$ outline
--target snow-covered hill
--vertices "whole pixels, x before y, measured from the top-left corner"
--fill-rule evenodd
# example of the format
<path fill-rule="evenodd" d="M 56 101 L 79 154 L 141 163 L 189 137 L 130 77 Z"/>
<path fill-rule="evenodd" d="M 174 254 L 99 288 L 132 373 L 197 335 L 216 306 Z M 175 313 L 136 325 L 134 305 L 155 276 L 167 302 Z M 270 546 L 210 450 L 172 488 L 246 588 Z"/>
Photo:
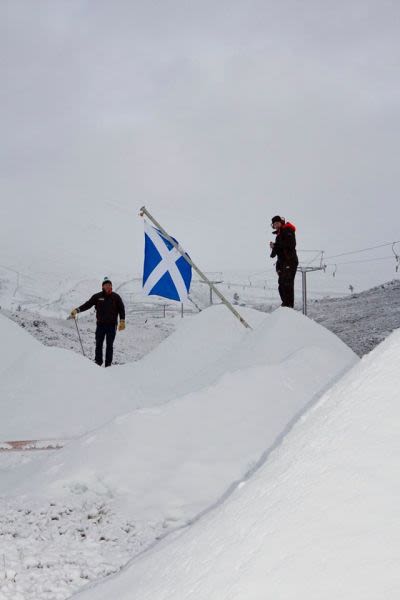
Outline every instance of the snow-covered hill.
<path fill-rule="evenodd" d="M 355 295 L 339 298 L 328 298 L 310 303 L 309 316 L 326 327 L 337 335 L 360 356 L 366 354 L 387 337 L 391 332 L 400 327 L 400 280 L 397 279 Z"/>
<path fill-rule="evenodd" d="M 49 375 L 42 369 L 40 380 L 35 378 L 34 370 L 24 369 L 21 391 L 17 384 L 18 373 L 13 370 L 15 389 L 11 387 L 12 376 L 8 376 L 4 394 L 0 383 L 2 428 L 27 427 L 31 417 L 32 431 L 45 418 L 48 425 L 52 419 L 55 431 L 70 425 L 92 428 L 90 418 L 104 425 L 51 454 L 24 456 L 23 462 L 6 460 L 1 471 L 1 530 L 8 533 L 0 538 L 0 553 L 6 555 L 9 575 L 0 585 L 4 599 L 44 600 L 50 598 L 65 598 L 87 582 L 117 571 L 131 558 L 169 534 L 189 525 L 213 507 L 223 503 L 234 491 L 237 482 L 257 470 L 306 407 L 312 405 L 325 389 L 359 359 L 339 339 L 325 329 L 294 311 L 282 309 L 270 314 L 244 309 L 245 316 L 254 327 L 254 331 L 246 331 L 223 306 L 216 306 L 181 322 L 177 331 L 139 362 L 102 370 L 79 356 L 60 349 L 44 348 L 42 353 L 52 355 Z M 64 386 L 65 411 L 59 424 L 59 411 L 47 406 L 51 389 L 60 390 L 55 384 L 54 375 Z M 24 402 L 16 415 L 12 409 L 20 391 L 25 399 L 29 388 L 31 402 Z M 111 376 L 121 391 L 121 398 L 109 393 L 108 380 Z M 75 376 L 82 389 L 69 396 L 71 375 Z M 120 412 L 116 418 L 104 423 L 105 411 Z M 14 324 L 7 322 L 8 334 L 23 334 Z M 27 366 L 37 364 L 27 348 Z M 54 362 L 58 355 L 64 360 L 58 369 Z M 92 376 L 98 377 L 98 386 L 90 385 Z"/>
<path fill-rule="evenodd" d="M 107 370 L 98 367 L 77 354 L 60 348 L 48 348 L 37 341 L 8 319 L 0 314 L 0 337 L 6 341 L 0 353 L 5 355 L 0 362 L 0 441 L 64 438 L 80 435 L 100 425 L 127 408 L 129 401 L 124 390 L 116 379 L 110 376 Z"/>
<path fill-rule="evenodd" d="M 400 594 L 400 572 L 398 565 L 400 546 L 400 482 L 399 473 L 400 445 L 398 433 L 400 372 L 398 366 L 400 347 L 400 332 L 396 332 L 383 344 L 367 357 L 321 398 L 301 419 L 255 474 L 242 480 L 224 504 L 217 506 L 191 527 L 164 541 L 131 563 L 124 573 L 77 596 L 83 600 L 130 599 L 134 597 L 143 600 L 257 600 L 272 599 L 289 600 L 308 599 L 396 600 Z"/>
<path fill-rule="evenodd" d="M 3 310 L 0 316 L 0 334 L 6 341 L 1 350 L 0 427 L 2 440 L 44 438 L 64 442 L 88 432 L 86 436 L 69 442 L 62 451 L 27 454 L 0 454 L 0 529 L 7 533 L 0 538 L 0 552 L 7 556 L 4 581 L 0 586 L 0 599 L 46 600 L 66 597 L 86 583 L 118 571 L 124 564 L 175 531 L 179 531 L 237 495 L 237 483 L 244 479 L 248 485 L 300 414 L 357 358 L 335 336 L 295 311 L 286 309 L 270 312 L 276 303 L 272 297 L 260 301 L 259 288 L 246 287 L 235 301 L 236 286 L 221 285 L 226 295 L 236 302 L 255 332 L 246 331 L 222 305 L 197 313 L 193 304 L 186 305 L 183 320 L 178 306 L 164 308 L 163 300 L 142 298 L 139 280 L 127 281 L 118 287 L 127 305 L 127 330 L 116 338 L 116 363 L 127 363 L 109 370 L 100 369 L 82 356 L 74 322 L 64 319 L 70 308 L 89 296 L 98 283 L 94 280 L 62 282 L 52 299 L 46 286 L 35 280 L 30 288 L 24 284 L 18 291 L 23 306 L 17 305 L 12 286 L 2 286 L 14 310 Z M 339 335 L 361 356 L 399 325 L 399 284 L 397 280 L 363 293 L 343 298 L 327 298 L 309 303 L 309 315 Z M 92 314 L 80 315 L 79 326 L 87 358 L 92 358 L 95 322 Z M 210 300 L 207 287 L 194 284 L 194 299 L 204 309 Z M 171 600 L 181 597 L 164 582 Z"/>

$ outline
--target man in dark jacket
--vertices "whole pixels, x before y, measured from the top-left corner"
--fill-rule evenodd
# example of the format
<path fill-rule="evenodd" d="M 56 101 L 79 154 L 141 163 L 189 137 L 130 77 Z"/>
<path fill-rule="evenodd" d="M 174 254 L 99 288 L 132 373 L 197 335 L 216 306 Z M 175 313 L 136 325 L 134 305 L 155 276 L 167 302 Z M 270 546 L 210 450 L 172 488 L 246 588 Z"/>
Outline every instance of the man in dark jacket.
<path fill-rule="evenodd" d="M 113 355 L 113 345 L 116 334 L 118 319 L 119 315 L 119 323 L 118 330 L 121 331 L 125 329 L 125 310 L 123 302 L 120 296 L 116 293 L 112 291 L 112 283 L 107 276 L 102 283 L 102 291 L 94 295 L 86 302 L 79 307 L 71 310 L 71 317 L 75 318 L 78 313 L 88 310 L 94 306 L 96 311 L 97 326 L 96 331 L 96 344 L 95 361 L 100 367 L 103 362 L 103 349 L 104 339 L 106 339 L 105 367 L 111 366 Z"/>
<path fill-rule="evenodd" d="M 296 248 L 295 226 L 290 223 L 286 223 L 284 219 L 277 215 L 272 218 L 272 227 L 276 236 L 275 242 L 270 242 L 271 254 L 271 258 L 277 257 L 276 268 L 278 276 L 278 287 L 283 306 L 294 308 L 294 282 L 298 264 L 298 260 Z"/>

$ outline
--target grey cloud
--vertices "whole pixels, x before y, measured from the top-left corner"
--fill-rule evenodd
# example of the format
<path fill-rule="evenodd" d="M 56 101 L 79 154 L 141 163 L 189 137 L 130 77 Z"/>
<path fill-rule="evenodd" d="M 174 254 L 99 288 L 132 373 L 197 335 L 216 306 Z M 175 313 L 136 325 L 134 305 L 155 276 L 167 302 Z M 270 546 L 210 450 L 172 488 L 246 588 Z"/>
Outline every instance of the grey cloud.
<path fill-rule="evenodd" d="M 301 247 L 324 248 L 332 253 L 398 237 L 399 75 L 398 29 L 400 8 L 395 2 L 145 2 L 73 2 L 13 2 L 0 7 L 2 96 L 2 198 L 9 198 L 16 209 L 7 211 L 7 220 L 18 219 L 24 205 L 31 223 L 38 219 L 32 205 L 39 204 L 50 226 L 42 245 L 54 243 L 51 231 L 66 210 L 78 211 L 83 228 L 74 230 L 75 243 L 89 253 L 92 245 L 101 245 L 106 228 L 111 240 L 119 241 L 124 267 L 140 268 L 140 229 L 134 229 L 135 258 L 126 258 L 132 250 L 132 232 L 118 210 L 109 212 L 111 202 L 134 214 L 144 202 L 185 237 L 193 252 L 211 269 L 263 267 L 269 233 L 268 220 L 272 213 L 281 212 L 298 223 Z"/>

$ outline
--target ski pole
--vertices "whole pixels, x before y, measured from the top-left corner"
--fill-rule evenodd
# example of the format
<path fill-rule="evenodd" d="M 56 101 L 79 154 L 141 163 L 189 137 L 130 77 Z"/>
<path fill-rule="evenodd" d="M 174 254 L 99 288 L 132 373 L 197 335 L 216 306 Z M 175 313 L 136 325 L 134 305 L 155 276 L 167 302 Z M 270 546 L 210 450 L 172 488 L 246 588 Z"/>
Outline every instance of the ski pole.
<path fill-rule="evenodd" d="M 74 320 L 75 322 L 78 335 L 82 351 L 84 357 L 86 357 L 83 346 L 81 338 L 80 333 L 77 322 L 77 321 L 76 317 Z"/>
<path fill-rule="evenodd" d="M 86 357 L 83 346 L 81 338 L 79 329 L 78 327 L 76 315 L 75 317 L 70 316 L 66 319 L 73 319 L 75 322 L 76 327 L 82 351 L 83 356 Z"/>

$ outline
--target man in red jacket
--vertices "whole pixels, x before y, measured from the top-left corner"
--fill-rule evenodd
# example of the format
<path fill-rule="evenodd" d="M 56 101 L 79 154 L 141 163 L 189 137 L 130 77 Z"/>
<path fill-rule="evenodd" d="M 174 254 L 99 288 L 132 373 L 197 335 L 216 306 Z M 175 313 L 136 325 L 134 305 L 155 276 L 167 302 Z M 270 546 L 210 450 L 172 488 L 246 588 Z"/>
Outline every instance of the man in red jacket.
<path fill-rule="evenodd" d="M 88 310 L 94 306 L 96 311 L 97 328 L 96 329 L 96 344 L 95 361 L 100 367 L 103 362 L 103 348 L 104 340 L 106 340 L 105 367 L 111 366 L 113 355 L 113 345 L 116 333 L 119 316 L 119 323 L 118 330 L 121 331 L 125 329 L 125 308 L 122 300 L 120 296 L 112 290 L 112 283 L 108 277 L 103 279 L 102 287 L 102 291 L 94 295 L 86 302 L 79 307 L 71 310 L 71 317 L 75 318 L 78 313 Z"/>
<path fill-rule="evenodd" d="M 271 254 L 271 258 L 277 257 L 276 268 L 278 276 L 278 287 L 283 306 L 294 308 L 294 282 L 298 264 L 298 259 L 296 249 L 296 245 L 295 226 L 290 223 L 286 223 L 284 219 L 277 215 L 272 218 L 271 224 L 276 236 L 275 242 L 270 242 Z"/>

